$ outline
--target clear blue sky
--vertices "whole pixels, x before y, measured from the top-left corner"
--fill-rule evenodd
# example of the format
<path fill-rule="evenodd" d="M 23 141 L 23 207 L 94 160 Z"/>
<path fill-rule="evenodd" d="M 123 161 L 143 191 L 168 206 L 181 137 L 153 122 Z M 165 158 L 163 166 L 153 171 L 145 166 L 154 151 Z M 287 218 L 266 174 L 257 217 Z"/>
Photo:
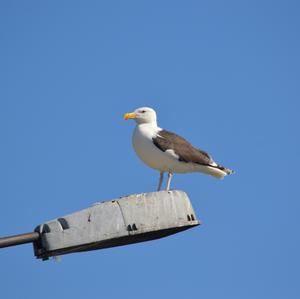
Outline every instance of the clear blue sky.
<path fill-rule="evenodd" d="M 217 161 L 236 170 L 236 174 L 221 181 L 200 174 L 174 175 L 172 187 L 187 192 L 203 225 L 180 234 L 156 241 L 106 250 L 63 256 L 60 263 L 35 260 L 31 244 L 0 250 L 0 274 L 1 298 L 131 298 L 182 298 L 265 299 L 300 298 L 299 269 L 300 236 L 299 232 L 300 102 L 300 76 L 299 1 L 12 1 L 1 0 L 0 5 L 0 155 L 1 202 L 0 236 L 32 231 L 39 223 L 88 207 L 95 202 L 130 194 L 156 190 L 158 173 L 142 164 L 132 150 L 131 139 L 134 123 L 123 121 L 122 114 L 141 106 L 149 106 L 157 109 L 160 126 L 183 135 L 195 145 L 210 152 Z"/>

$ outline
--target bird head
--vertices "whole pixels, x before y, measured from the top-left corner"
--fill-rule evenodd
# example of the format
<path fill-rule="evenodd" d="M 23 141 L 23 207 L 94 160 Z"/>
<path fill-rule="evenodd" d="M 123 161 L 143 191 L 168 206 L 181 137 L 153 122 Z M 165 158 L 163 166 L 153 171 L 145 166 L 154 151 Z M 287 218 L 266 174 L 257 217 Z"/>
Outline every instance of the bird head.
<path fill-rule="evenodd" d="M 156 113 L 152 108 L 146 107 L 142 107 L 137 109 L 133 112 L 124 114 L 123 118 L 126 120 L 130 119 L 134 119 L 138 124 L 147 123 L 156 123 Z"/>

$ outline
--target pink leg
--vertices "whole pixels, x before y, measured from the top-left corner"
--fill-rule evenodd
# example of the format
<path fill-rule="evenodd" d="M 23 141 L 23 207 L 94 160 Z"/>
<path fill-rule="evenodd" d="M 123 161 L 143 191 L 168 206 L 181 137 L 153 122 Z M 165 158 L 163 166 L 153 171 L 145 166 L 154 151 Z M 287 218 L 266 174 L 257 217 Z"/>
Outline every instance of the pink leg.
<path fill-rule="evenodd" d="M 170 171 L 168 174 L 168 179 L 166 189 L 166 191 L 169 191 L 172 178 L 173 175 Z"/>
<path fill-rule="evenodd" d="M 159 184 L 157 190 L 158 191 L 160 191 L 162 186 L 164 174 L 163 172 L 160 172 Z"/>

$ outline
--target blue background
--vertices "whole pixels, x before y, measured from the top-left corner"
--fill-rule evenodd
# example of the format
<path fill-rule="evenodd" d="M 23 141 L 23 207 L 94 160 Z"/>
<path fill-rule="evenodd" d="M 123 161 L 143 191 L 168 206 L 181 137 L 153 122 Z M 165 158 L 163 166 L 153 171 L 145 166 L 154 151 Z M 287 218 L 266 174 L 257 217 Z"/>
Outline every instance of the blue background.
<path fill-rule="evenodd" d="M 107 200 L 127 194 L 154 191 L 157 185 L 159 173 L 141 164 L 131 147 L 131 139 L 134 123 L 123 121 L 122 114 L 141 106 L 150 106 L 157 110 L 159 125 L 183 136 L 197 146 L 211 153 L 218 162 L 236 170 L 236 174 L 221 181 L 201 174 L 174 175 L 172 188 L 185 190 L 191 199 L 202 226 L 165 239 L 106 250 L 63 256 L 61 262 L 44 262 L 34 259 L 31 244 L 4 249 L 0 253 L 0 274 L 1 298 L 229 298 L 300 298 L 299 269 L 299 192 L 300 142 L 299 138 L 300 22 L 298 1 L 213 1 L 2 1 L 0 5 L 0 134 L 1 138 L 0 157 L 1 201 L 0 236 L 32 231 L 39 223 L 85 208 L 97 201 Z"/>

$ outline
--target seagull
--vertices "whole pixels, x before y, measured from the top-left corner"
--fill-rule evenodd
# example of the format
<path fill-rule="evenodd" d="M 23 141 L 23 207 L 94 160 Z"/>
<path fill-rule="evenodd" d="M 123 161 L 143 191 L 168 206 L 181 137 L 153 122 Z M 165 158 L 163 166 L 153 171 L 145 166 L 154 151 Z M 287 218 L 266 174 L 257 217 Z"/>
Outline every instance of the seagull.
<path fill-rule="evenodd" d="M 123 118 L 126 120 L 133 119 L 136 121 L 136 126 L 133 133 L 132 141 L 134 149 L 139 158 L 148 166 L 159 171 L 160 173 L 159 182 L 157 191 L 160 191 L 162 187 L 164 177 L 164 173 L 168 173 L 168 178 L 165 191 L 169 191 L 173 173 L 184 173 L 199 172 L 207 174 L 217 178 L 222 179 L 227 175 L 232 174 L 233 171 L 216 163 L 208 153 L 200 149 L 193 146 L 186 140 L 182 137 L 172 132 L 163 129 L 158 126 L 156 113 L 154 109 L 147 107 L 142 107 L 137 109 L 133 112 L 124 114 Z"/>

